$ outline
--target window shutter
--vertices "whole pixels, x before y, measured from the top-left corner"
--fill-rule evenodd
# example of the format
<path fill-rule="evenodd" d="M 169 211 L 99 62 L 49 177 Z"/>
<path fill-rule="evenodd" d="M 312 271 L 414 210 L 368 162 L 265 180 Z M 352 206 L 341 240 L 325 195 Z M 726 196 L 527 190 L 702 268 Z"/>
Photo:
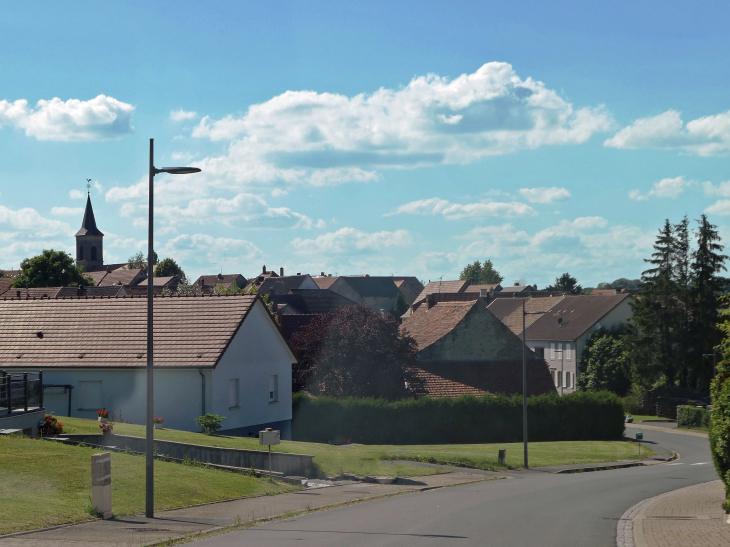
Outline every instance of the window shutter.
<path fill-rule="evenodd" d="M 566 387 L 568 388 L 572 388 L 572 377 L 570 372 L 568 371 L 566 371 Z"/>
<path fill-rule="evenodd" d="M 561 372 L 562 380 L 562 387 L 564 388 L 568 387 L 566 385 L 566 375 Z"/>
<path fill-rule="evenodd" d="M 555 358 L 555 343 L 553 342 L 551 342 L 550 349 L 550 356 L 551 360 L 554 360 Z"/>

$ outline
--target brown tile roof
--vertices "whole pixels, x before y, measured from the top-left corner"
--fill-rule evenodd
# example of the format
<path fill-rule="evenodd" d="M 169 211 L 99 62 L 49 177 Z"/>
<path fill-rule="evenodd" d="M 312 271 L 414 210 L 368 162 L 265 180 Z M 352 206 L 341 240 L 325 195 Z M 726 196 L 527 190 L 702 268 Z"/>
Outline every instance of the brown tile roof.
<path fill-rule="evenodd" d="M 524 300 L 526 312 L 547 312 L 563 300 L 564 294 L 553 296 L 532 296 L 525 298 L 498 298 L 491 302 L 488 309 L 514 333 L 519 336 L 522 332 L 522 303 Z M 539 319 L 541 315 L 531 313 L 525 316 L 525 325 L 529 328 L 530 325 Z"/>
<path fill-rule="evenodd" d="M 491 291 L 494 290 L 501 290 L 501 284 L 470 284 L 465 288 L 464 292 L 474 292 L 479 293 L 483 290 Z"/>
<path fill-rule="evenodd" d="M 311 278 L 317 285 L 320 289 L 329 289 L 334 283 L 340 279 L 339 277 L 333 277 L 315 276 Z"/>
<path fill-rule="evenodd" d="M 282 295 L 287 294 L 290 290 L 299 288 L 309 276 L 305 274 L 306 275 L 280 276 L 272 276 L 265 279 L 260 283 L 256 287 L 257 292 L 261 294 L 269 294 L 273 291 L 277 295 Z"/>
<path fill-rule="evenodd" d="M 513 395 L 522 393 L 522 360 L 495 361 L 450 362 L 446 361 L 424 363 L 420 361 L 415 370 L 416 376 L 422 383 L 423 394 L 430 397 L 457 397 L 468 394 L 479 396 L 490 394 L 498 394 Z M 527 373 L 528 395 L 537 395 L 555 393 L 555 387 L 546 363 L 542 360 L 527 360 Z"/>
<path fill-rule="evenodd" d="M 520 293 L 529 292 L 533 292 L 537 291 L 536 286 L 526 285 L 506 285 L 502 287 L 501 292 L 505 293 L 512 292 Z"/>
<path fill-rule="evenodd" d="M 5 291 L 9 290 L 11 286 L 14 281 L 14 278 L 4 277 L 5 278 L 0 278 L 0 295 L 2 295 Z"/>
<path fill-rule="evenodd" d="M 125 298 L 14 300 L 0 300 L 0 367 L 146 367 L 146 298 Z M 217 363 L 258 297 L 254 295 L 237 295 L 233 296 L 161 297 L 155 299 L 154 314 L 155 367 L 214 367 Z"/>
<path fill-rule="evenodd" d="M 91 278 L 94 283 L 94 285 L 99 286 L 102 281 L 109 273 L 105 270 L 100 270 L 96 271 L 90 271 L 84 272 L 83 276 L 86 277 Z"/>
<path fill-rule="evenodd" d="M 318 314 L 330 312 L 340 308 L 350 306 L 358 304 L 357 303 L 332 291 L 324 289 L 295 289 L 289 294 L 274 297 L 274 302 L 281 306 L 290 306 L 298 311 L 302 314 Z"/>
<path fill-rule="evenodd" d="M 394 282 L 393 277 L 389 276 L 374 276 L 364 275 L 362 276 L 343 276 L 342 279 L 356 292 L 365 298 L 370 297 L 376 297 L 395 298 L 400 291 Z"/>
<path fill-rule="evenodd" d="M 111 271 L 104 277 L 101 283 L 96 284 L 100 286 L 125 285 L 133 285 L 142 281 L 146 276 L 141 269 L 134 269 L 120 268 Z"/>
<path fill-rule="evenodd" d="M 99 287 L 95 286 L 89 287 L 85 287 L 80 290 L 76 287 L 64 287 L 60 289 L 56 295 L 56 298 L 72 298 L 95 297 L 115 297 L 127 294 L 123 286 L 119 285 L 107 286 Z"/>
<path fill-rule="evenodd" d="M 95 266 L 89 266 L 86 272 L 91 272 L 104 271 L 108 272 L 116 270 L 122 268 L 127 268 L 129 264 L 125 263 L 118 263 L 116 264 L 106 264 Z"/>
<path fill-rule="evenodd" d="M 457 280 L 455 281 L 432 281 L 427 284 L 414 302 L 418 302 L 424 299 L 427 295 L 435 293 L 462 293 L 470 283 L 468 280 Z"/>
<path fill-rule="evenodd" d="M 222 285 L 227 288 L 235 284 L 240 288 L 244 288 L 248 281 L 240 274 L 222 274 L 209 275 L 201 275 L 193 284 L 205 287 L 214 287 L 218 285 Z"/>
<path fill-rule="evenodd" d="M 4 276 L 12 278 L 19 277 L 21 273 L 21 270 L 0 270 Z"/>
<path fill-rule="evenodd" d="M 179 281 L 177 277 L 173 276 L 166 276 L 164 277 L 153 277 L 153 287 L 163 287 L 177 284 L 176 281 Z M 147 287 L 149 278 L 145 278 L 136 285 L 142 287 Z"/>
<path fill-rule="evenodd" d="M 429 309 L 427 304 L 419 306 L 414 312 L 412 316 L 405 320 L 401 326 L 401 330 L 415 339 L 418 345 L 419 352 L 441 339 L 456 327 L 473 307 L 479 303 L 476 299 L 471 301 L 460 301 L 440 302 Z"/>
<path fill-rule="evenodd" d="M 60 287 L 32 287 L 30 288 L 13 288 L 9 289 L 2 294 L 0 298 L 5 299 L 26 299 L 55 298 L 57 294 L 62 288 Z"/>
<path fill-rule="evenodd" d="M 584 295 L 566 296 L 547 313 L 537 319 L 532 325 L 527 328 L 526 334 L 528 340 L 551 340 L 572 341 L 578 338 L 597 323 L 609 312 L 617 306 L 631 297 L 630 294 L 600 296 Z M 562 318 L 562 324 L 557 321 Z"/>

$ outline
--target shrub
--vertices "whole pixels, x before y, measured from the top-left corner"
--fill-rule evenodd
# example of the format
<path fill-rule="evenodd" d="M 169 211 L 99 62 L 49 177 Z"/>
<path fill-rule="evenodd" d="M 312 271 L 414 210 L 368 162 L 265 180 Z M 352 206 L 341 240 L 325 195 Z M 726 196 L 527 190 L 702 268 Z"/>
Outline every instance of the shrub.
<path fill-rule="evenodd" d="M 204 433 L 208 434 L 212 434 L 220 430 L 222 427 L 221 423 L 226 418 L 213 414 L 208 413 L 195 419 L 197 425 L 202 428 Z"/>
<path fill-rule="evenodd" d="M 711 385 L 712 409 L 710 413 L 709 438 L 712 455 L 717 473 L 725 485 L 726 499 L 723 504 L 723 508 L 726 512 L 730 512 L 730 500 L 727 499 L 727 495 L 730 490 L 730 371 L 727 360 L 723 359 L 717 366 L 717 374 Z"/>
<path fill-rule="evenodd" d="M 39 434 L 43 436 L 47 436 L 58 435 L 63 433 L 63 424 L 56 419 L 52 414 L 46 414 L 43 421 L 40 422 L 39 427 Z"/>
<path fill-rule="evenodd" d="M 644 392 L 642 388 L 639 384 L 632 384 L 630 389 L 624 400 L 624 409 L 627 414 L 643 414 L 643 404 Z"/>
<path fill-rule="evenodd" d="M 691 428 L 709 428 L 710 411 L 703 408 L 699 408 L 691 406 L 677 406 L 677 417 L 678 427 Z"/>
<path fill-rule="evenodd" d="M 408 399 L 392 402 L 383 399 L 357 398 L 310 397 L 305 394 L 295 394 L 293 402 L 293 438 L 300 441 L 325 442 L 335 439 L 347 439 L 366 444 L 433 444 L 466 443 L 517 442 L 522 441 L 522 399 L 518 396 L 512 397 L 500 396 Z M 560 397 L 555 394 L 529 397 L 528 402 L 529 441 L 591 440 L 608 440 L 621 439 L 624 431 L 624 414 L 621 399 L 611 392 L 577 392 Z"/>

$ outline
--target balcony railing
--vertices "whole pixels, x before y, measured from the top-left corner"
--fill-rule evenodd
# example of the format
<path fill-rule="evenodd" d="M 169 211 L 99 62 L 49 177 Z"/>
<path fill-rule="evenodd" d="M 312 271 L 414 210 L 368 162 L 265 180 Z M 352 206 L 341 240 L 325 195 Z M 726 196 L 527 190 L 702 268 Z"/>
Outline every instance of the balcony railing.
<path fill-rule="evenodd" d="M 43 372 L 8 373 L 4 370 L 0 372 L 0 416 L 8 415 L 37 410 L 43 407 Z"/>

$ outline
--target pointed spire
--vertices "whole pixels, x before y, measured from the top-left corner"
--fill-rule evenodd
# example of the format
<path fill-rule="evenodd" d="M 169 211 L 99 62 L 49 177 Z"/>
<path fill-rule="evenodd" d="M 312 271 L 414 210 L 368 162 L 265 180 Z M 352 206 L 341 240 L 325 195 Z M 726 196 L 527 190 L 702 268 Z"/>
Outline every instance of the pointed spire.
<path fill-rule="evenodd" d="M 93 210 L 90 199 L 90 195 L 87 196 L 87 201 L 84 215 L 81 228 L 76 234 L 76 236 L 92 235 L 99 236 L 105 235 L 97 228 Z"/>

